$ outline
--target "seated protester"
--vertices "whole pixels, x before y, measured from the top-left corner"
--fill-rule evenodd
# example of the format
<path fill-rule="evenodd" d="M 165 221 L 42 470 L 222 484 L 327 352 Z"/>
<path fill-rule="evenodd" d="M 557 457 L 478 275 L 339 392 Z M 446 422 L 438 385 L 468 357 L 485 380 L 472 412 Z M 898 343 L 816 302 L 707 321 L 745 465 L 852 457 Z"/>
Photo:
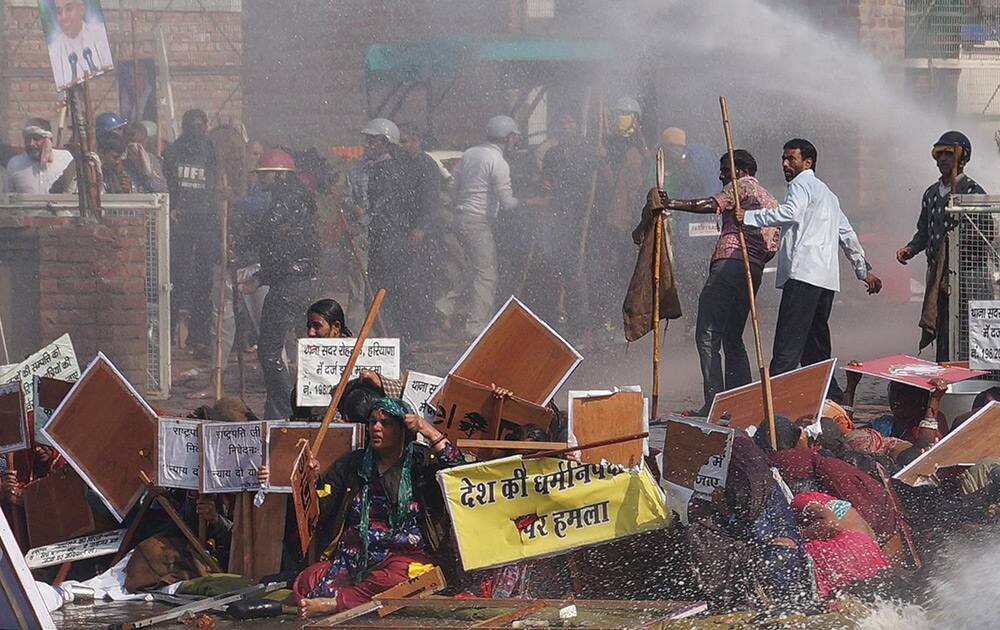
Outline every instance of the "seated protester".
<path fill-rule="evenodd" d="M 439 431 L 416 415 L 406 402 L 393 398 L 382 398 L 376 405 L 369 418 L 370 439 L 367 447 L 353 452 L 337 461 L 317 480 L 320 487 L 330 486 L 329 495 L 321 500 L 321 521 L 318 531 L 332 534 L 335 538 L 323 554 L 324 560 L 305 569 L 296 579 L 293 586 L 293 598 L 303 616 L 342 611 L 369 601 L 375 595 L 408 579 L 413 571 L 436 563 L 431 555 L 447 537 L 447 531 L 438 520 L 445 512 L 435 475 L 438 470 L 463 463 L 462 453 Z M 417 432 L 431 443 L 427 449 L 415 443 Z"/>
<path fill-rule="evenodd" d="M 862 452 L 867 454 L 887 457 L 894 462 L 902 452 L 913 446 L 910 442 L 898 438 L 886 437 L 871 427 L 859 427 L 845 434 L 846 445 L 849 450 Z"/>
<path fill-rule="evenodd" d="M 799 520 L 806 552 L 814 561 L 817 589 L 821 598 L 827 598 L 833 590 L 875 577 L 880 572 L 891 565 L 875 540 L 871 529 L 850 503 L 819 492 L 798 493 L 790 503 Z"/>
<path fill-rule="evenodd" d="M 748 606 L 752 608 L 799 608 L 812 600 L 812 587 L 797 523 L 785 496 L 772 475 L 765 455 L 748 436 L 737 433 L 734 438 L 725 491 L 714 493 L 711 506 L 715 510 L 710 516 L 693 519 L 687 533 L 699 583 L 714 610 L 733 610 Z"/>
<path fill-rule="evenodd" d="M 946 418 L 937 410 L 940 400 L 947 388 L 946 384 L 938 378 L 933 381 L 936 388 L 933 393 L 913 386 L 891 381 L 888 388 L 888 400 L 891 413 L 874 419 L 867 424 L 884 436 L 905 440 L 912 443 L 933 444 L 948 432 L 948 424 Z M 844 396 L 844 407 L 851 415 L 853 421 L 855 393 L 862 376 L 859 372 L 847 371 L 847 385 Z"/>
<path fill-rule="evenodd" d="M 851 503 L 871 527 L 880 543 L 884 543 L 896 533 L 896 514 L 891 498 L 882 484 L 860 470 L 839 459 L 818 454 L 806 446 L 801 446 L 801 430 L 785 417 L 775 417 L 775 431 L 778 451 L 770 451 L 767 421 L 762 422 L 753 439 L 767 452 L 769 460 L 795 494 L 807 491 L 820 491 Z"/>
<path fill-rule="evenodd" d="M 949 432 L 953 431 L 978 411 L 991 402 L 1000 402 L 1000 387 L 992 387 L 977 394 L 974 400 L 970 411 L 956 416 L 949 428 Z"/>

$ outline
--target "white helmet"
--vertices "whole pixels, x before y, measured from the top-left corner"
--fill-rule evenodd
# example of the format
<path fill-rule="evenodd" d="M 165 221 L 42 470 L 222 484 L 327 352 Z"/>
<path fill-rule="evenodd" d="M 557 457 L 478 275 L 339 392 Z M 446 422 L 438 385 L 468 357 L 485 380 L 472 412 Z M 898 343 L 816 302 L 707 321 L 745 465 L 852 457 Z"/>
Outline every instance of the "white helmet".
<path fill-rule="evenodd" d="M 520 135 L 520 131 L 516 122 L 508 116 L 504 115 L 498 115 L 491 118 L 486 125 L 486 132 L 488 137 L 492 139 L 506 139 L 509 135 L 514 134 Z"/>
<path fill-rule="evenodd" d="M 361 131 L 361 135 L 374 136 L 381 136 L 386 138 L 388 142 L 395 145 L 399 145 L 400 141 L 400 132 L 396 124 L 390 120 L 383 118 L 376 118 L 369 121 L 365 127 Z"/>
<path fill-rule="evenodd" d="M 637 100 L 632 97 L 626 96 L 618 99 L 612 108 L 612 111 L 625 112 L 633 113 L 641 116 L 642 110 Z"/>

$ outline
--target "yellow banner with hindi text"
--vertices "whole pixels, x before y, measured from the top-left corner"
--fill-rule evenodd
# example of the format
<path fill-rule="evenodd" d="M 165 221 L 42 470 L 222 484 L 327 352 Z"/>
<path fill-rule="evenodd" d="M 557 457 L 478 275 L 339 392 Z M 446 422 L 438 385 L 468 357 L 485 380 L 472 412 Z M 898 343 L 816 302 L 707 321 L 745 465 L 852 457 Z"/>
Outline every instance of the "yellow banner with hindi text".
<path fill-rule="evenodd" d="M 647 469 L 631 470 L 552 458 L 528 460 L 516 456 L 451 468 L 437 473 L 453 525 L 463 565 L 466 570 L 481 569 L 516 562 L 523 559 L 556 554 L 664 527 L 669 524 L 670 516 L 661 491 Z"/>

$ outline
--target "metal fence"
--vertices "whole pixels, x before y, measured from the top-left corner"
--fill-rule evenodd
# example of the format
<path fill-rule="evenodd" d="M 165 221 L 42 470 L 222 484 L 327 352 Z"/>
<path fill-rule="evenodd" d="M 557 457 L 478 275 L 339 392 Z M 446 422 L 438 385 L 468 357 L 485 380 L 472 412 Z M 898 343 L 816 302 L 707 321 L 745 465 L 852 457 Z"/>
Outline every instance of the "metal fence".
<path fill-rule="evenodd" d="M 948 216 L 954 218 L 958 223 L 948 239 L 949 273 L 951 291 L 949 297 L 950 337 L 951 360 L 962 361 L 969 359 L 969 300 L 1000 300 L 1000 239 L 998 235 L 1000 224 L 1000 195 L 955 195 L 947 209 Z"/>
<path fill-rule="evenodd" d="M 955 58 L 963 51 L 989 41 L 1000 40 L 1000 3 L 996 0 L 907 0 L 905 13 L 906 47 L 906 56 L 913 58 Z"/>
<path fill-rule="evenodd" d="M 169 196 L 165 194 L 142 194 L 112 195 L 106 194 L 101 197 L 103 212 L 109 217 L 144 217 L 145 278 L 144 289 L 147 312 L 147 326 L 146 337 L 147 361 L 146 380 L 142 389 L 149 399 L 163 399 L 168 398 L 171 386 L 171 349 L 169 245 Z M 0 210 L 5 214 L 50 217 L 79 217 L 78 201 L 76 195 L 0 195 Z"/>

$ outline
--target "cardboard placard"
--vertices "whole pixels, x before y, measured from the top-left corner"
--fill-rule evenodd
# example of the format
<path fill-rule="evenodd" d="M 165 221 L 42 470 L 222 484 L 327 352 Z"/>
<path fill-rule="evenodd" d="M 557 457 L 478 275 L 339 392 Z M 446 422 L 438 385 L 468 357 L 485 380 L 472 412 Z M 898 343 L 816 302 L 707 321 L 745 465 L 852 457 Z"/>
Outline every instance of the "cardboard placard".
<path fill-rule="evenodd" d="M 93 533 L 96 528 L 95 516 L 91 507 L 87 500 L 87 485 L 79 475 L 69 466 L 65 466 L 23 486 L 22 495 L 30 543 L 32 547 L 39 547 Z"/>
<path fill-rule="evenodd" d="M 625 435 L 639 434 L 648 431 L 647 405 L 638 386 L 613 390 L 570 391 L 568 395 L 568 422 L 569 430 L 577 445 L 597 442 Z M 589 463 L 599 463 L 603 461 L 628 467 L 636 466 L 648 452 L 648 439 L 632 441 L 580 451 L 580 460 Z"/>
<path fill-rule="evenodd" d="M 456 376 L 485 385 L 495 384 L 513 392 L 522 399 L 537 405 L 547 405 L 558 390 L 582 361 L 582 356 L 565 340 L 517 299 L 512 296 L 469 347 L 451 370 L 448 378 Z M 440 390 L 432 399 L 433 406 L 440 406 Z"/>
<path fill-rule="evenodd" d="M 355 338 L 301 338 L 297 344 L 297 365 L 296 398 L 298 405 L 308 407 L 328 406 L 333 392 L 336 388 L 345 369 L 356 342 Z M 400 342 L 398 338 L 384 339 L 366 339 L 351 376 L 356 379 L 362 370 L 369 370 L 391 379 L 400 379 Z"/>
<path fill-rule="evenodd" d="M 50 377 L 42 377 L 35 375 L 33 378 L 34 382 L 33 393 L 35 404 L 33 417 L 35 442 L 50 446 L 41 429 L 48 424 L 54 412 L 72 389 L 75 381 L 62 380 Z"/>
<path fill-rule="evenodd" d="M 157 452 L 157 466 L 156 485 L 161 487 L 194 490 L 200 489 L 201 445 L 199 434 L 201 420 L 158 417 Z"/>
<path fill-rule="evenodd" d="M 200 427 L 201 461 L 201 492 L 206 494 L 213 493 L 239 492 L 258 489 L 260 485 L 257 478 L 257 473 L 263 462 L 263 455 L 266 449 L 267 425 L 263 422 L 203 422 Z"/>
<path fill-rule="evenodd" d="M 117 552 L 126 534 L 127 529 L 119 529 L 114 531 L 86 536 L 32 549 L 27 552 L 25 559 L 29 568 L 35 569 L 112 554 Z"/>
<path fill-rule="evenodd" d="M 666 421 L 661 474 L 663 480 L 693 491 L 695 497 L 709 499 L 714 489 L 725 489 L 733 441 L 733 430 L 699 421 L 671 417 Z"/>
<path fill-rule="evenodd" d="M 467 570 L 487 568 L 520 561 L 527 558 L 551 555 L 663 527 L 669 524 L 670 518 L 660 491 L 647 469 L 625 470 L 552 458 L 525 460 L 520 457 L 510 457 L 445 469 L 437 473 L 454 530 L 463 566 Z"/>
<path fill-rule="evenodd" d="M 299 450 L 293 463 L 291 481 L 293 504 L 296 514 L 296 521 L 302 554 L 307 554 L 310 542 L 315 531 L 319 520 L 319 511 L 318 496 L 307 467 L 312 456 L 308 441 L 304 440 L 299 446 Z"/>
<path fill-rule="evenodd" d="M 0 546 L 2 550 L 0 557 L 0 586 L 5 596 L 0 598 L 0 628 L 15 628 L 23 630 L 55 630 L 56 627 L 20 550 L 5 515 L 0 510 Z"/>
<path fill-rule="evenodd" d="M 29 430 L 25 413 L 24 394 L 20 382 L 14 382 L 0 385 L 0 454 L 23 450 L 29 448 Z"/>
<path fill-rule="evenodd" d="M 402 396 L 403 400 L 411 404 L 418 414 L 427 419 L 434 415 L 436 408 L 429 402 L 440 386 L 444 378 L 408 370 L 406 376 Z"/>
<path fill-rule="evenodd" d="M 67 381 L 75 381 L 79 378 L 80 370 L 70 336 L 65 334 L 36 352 L 23 361 L 12 368 L 0 373 L 0 384 L 9 383 L 19 379 L 24 392 L 25 402 L 25 412 L 30 414 L 34 409 L 34 376 L 44 376 Z"/>
<path fill-rule="evenodd" d="M 972 465 L 990 458 L 1000 457 L 1000 403 L 990 402 L 909 464 L 892 477 L 911 486 L 928 485 L 936 485 L 935 473 L 940 469 L 953 466 Z"/>
<path fill-rule="evenodd" d="M 950 366 L 943 366 L 934 362 L 906 355 L 900 354 L 866 361 L 856 365 L 844 365 L 844 371 L 851 371 L 909 385 L 929 391 L 935 389 L 930 380 L 940 379 L 949 384 L 987 374 L 983 371 Z"/>
<path fill-rule="evenodd" d="M 318 425 L 314 423 L 302 422 L 268 421 L 267 464 L 269 472 L 268 492 L 291 493 L 292 489 L 290 481 L 295 458 L 298 454 L 300 439 L 311 440 L 315 437 Z M 354 423 L 331 423 L 318 455 L 314 455 L 320 464 L 320 471 L 324 471 L 337 460 L 362 446 L 363 434 L 362 425 Z"/>
<path fill-rule="evenodd" d="M 148 474 L 154 471 L 157 427 L 155 412 L 103 353 L 99 353 L 57 409 L 47 426 L 42 429 L 43 434 L 99 496 L 114 516 L 120 522 L 143 494 L 145 487 L 139 477 L 140 470 Z"/>
<path fill-rule="evenodd" d="M 457 439 L 524 440 L 521 427 L 533 423 L 548 432 L 552 412 L 546 408 L 514 396 L 501 400 L 495 397 L 491 388 L 456 376 L 447 377 L 435 396 L 437 402 L 432 424 L 454 443 Z"/>
<path fill-rule="evenodd" d="M 784 416 L 801 425 L 810 418 L 814 420 L 806 430 L 818 429 L 824 400 L 836 363 L 836 358 L 825 361 L 771 377 L 772 397 L 775 415 Z M 765 418 L 760 381 L 755 382 L 744 386 L 716 394 L 707 420 L 708 424 L 719 424 L 723 416 L 728 416 L 728 427 L 746 430 L 752 434 Z"/>

